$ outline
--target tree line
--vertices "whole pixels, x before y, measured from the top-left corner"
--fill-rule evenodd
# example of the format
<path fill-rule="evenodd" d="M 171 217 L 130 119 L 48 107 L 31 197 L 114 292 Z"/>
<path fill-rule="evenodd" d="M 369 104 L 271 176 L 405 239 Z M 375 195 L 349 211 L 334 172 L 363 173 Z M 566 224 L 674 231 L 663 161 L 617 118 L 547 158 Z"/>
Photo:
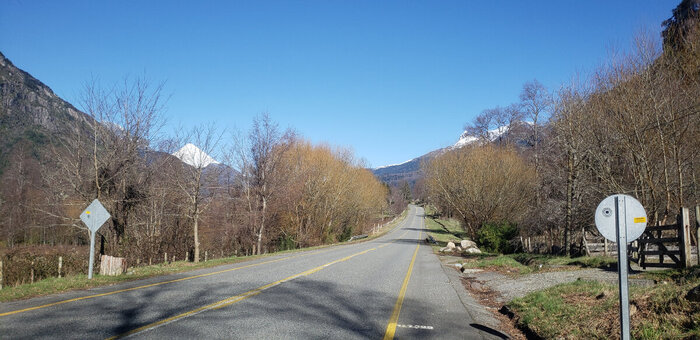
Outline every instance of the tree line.
<path fill-rule="evenodd" d="M 579 76 L 552 92 L 535 80 L 524 84 L 519 102 L 507 106 L 484 110 L 466 129 L 479 140 L 468 147 L 446 152 L 425 166 L 427 197 L 442 212 L 460 219 L 474 238 L 482 226 L 504 224 L 516 225 L 520 237 L 538 236 L 541 244 L 537 245 L 542 251 L 560 251 L 568 254 L 580 243 L 583 229 L 594 230 L 593 214 L 598 203 L 609 194 L 622 193 L 632 195 L 642 202 L 650 218 L 649 224 L 673 222 L 680 207 L 697 205 L 699 197 L 698 178 L 698 153 L 700 146 L 700 14 L 697 1 L 684 0 L 673 12 L 673 17 L 663 23 L 662 41 L 642 33 L 636 36 L 632 52 L 617 54 L 586 76 Z"/>
<path fill-rule="evenodd" d="M 88 233 L 78 216 L 93 199 L 98 198 L 112 215 L 96 236 L 100 253 L 125 257 L 131 265 L 161 262 L 165 253 L 198 262 L 206 249 L 210 257 L 253 254 L 305 247 L 347 240 L 352 235 L 366 233 L 387 217 L 389 188 L 378 181 L 348 149 L 312 144 L 291 130 L 282 131 L 267 113 L 255 117 L 250 131 L 227 134 L 213 124 L 184 129 L 170 136 L 164 136 L 162 87 L 137 79 L 106 89 L 93 82 L 85 86 L 80 106 L 91 119 L 89 126 L 76 128 L 72 134 L 51 137 L 39 157 L 26 157 L 21 150 L 16 152 L 3 176 L 3 185 L 0 191 L 0 233 L 5 254 L 28 245 L 43 245 L 66 249 L 60 245 L 88 245 Z M 193 154 L 189 166 L 171 154 L 190 141 L 204 152 Z M 216 156 L 222 163 L 210 164 L 204 153 Z"/>

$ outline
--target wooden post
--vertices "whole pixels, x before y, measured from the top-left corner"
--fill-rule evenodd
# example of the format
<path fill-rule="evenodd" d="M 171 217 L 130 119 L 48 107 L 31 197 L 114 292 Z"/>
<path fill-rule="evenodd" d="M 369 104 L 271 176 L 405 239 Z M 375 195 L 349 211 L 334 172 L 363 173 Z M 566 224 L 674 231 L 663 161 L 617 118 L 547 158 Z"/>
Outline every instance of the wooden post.
<path fill-rule="evenodd" d="M 659 258 L 659 263 L 663 264 L 664 262 L 664 254 L 665 253 L 661 252 L 661 249 L 657 243 L 657 250 L 660 251 Z M 658 213 L 655 213 L 656 223 L 657 227 L 661 225 L 661 223 L 658 219 Z M 662 231 L 660 230 L 658 230 L 656 234 L 656 238 L 661 238 L 662 236 Z"/>
<path fill-rule="evenodd" d="M 34 262 L 35 264 L 34 260 L 31 261 L 31 265 L 30 269 L 31 268 L 30 278 L 32 285 L 34 282 Z"/>
<path fill-rule="evenodd" d="M 209 252 L 205 251 L 204 262 L 206 262 L 208 258 L 208 253 Z"/>
<path fill-rule="evenodd" d="M 62 268 L 62 256 L 59 256 L 58 261 L 58 278 L 61 278 Z"/>
<path fill-rule="evenodd" d="M 591 256 L 590 247 L 589 249 L 588 243 L 586 237 L 586 233 L 585 228 L 582 228 L 582 241 L 584 248 L 586 257 L 587 256 Z"/>
<path fill-rule="evenodd" d="M 186 262 L 189 261 L 189 252 L 186 252 L 185 260 Z"/>
<path fill-rule="evenodd" d="M 679 235 L 681 239 L 680 245 L 681 261 L 681 266 L 684 268 L 688 268 L 692 266 L 691 261 L 691 251 L 690 232 L 690 228 L 689 209 L 682 207 L 680 213 L 678 221 Z"/>
<path fill-rule="evenodd" d="M 606 238 L 604 238 L 604 256 L 608 256 L 608 242 Z"/>
<path fill-rule="evenodd" d="M 165 252 L 164 255 L 164 263 L 167 264 L 168 259 L 167 252 Z"/>
<path fill-rule="evenodd" d="M 4 261 L 0 260 L 0 290 L 2 289 L 3 283 L 3 262 Z"/>
<path fill-rule="evenodd" d="M 695 209 L 696 225 L 696 240 L 697 260 L 697 264 L 700 265 L 700 205 L 696 205 Z M 1 276 L 0 279 L 1 281 Z"/>

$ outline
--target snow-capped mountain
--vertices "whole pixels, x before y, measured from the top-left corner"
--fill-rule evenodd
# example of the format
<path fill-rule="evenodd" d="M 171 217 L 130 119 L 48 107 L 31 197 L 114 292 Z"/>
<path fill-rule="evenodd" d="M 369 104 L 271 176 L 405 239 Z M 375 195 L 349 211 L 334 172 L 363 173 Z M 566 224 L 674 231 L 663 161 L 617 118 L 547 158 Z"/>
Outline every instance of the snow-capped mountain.
<path fill-rule="evenodd" d="M 410 184 L 414 183 L 423 176 L 421 169 L 421 163 L 428 162 L 433 158 L 445 152 L 452 150 L 457 149 L 480 142 L 480 137 L 471 135 L 468 131 L 464 131 L 459 137 L 456 143 L 447 147 L 435 150 L 421 156 L 400 164 L 387 165 L 372 169 L 371 170 L 380 180 L 390 185 L 396 186 L 405 181 Z M 520 147 L 528 147 L 528 140 L 531 135 L 531 129 L 532 123 L 528 122 L 516 122 L 509 127 L 504 126 L 488 131 L 488 142 L 493 143 L 500 143 L 507 139 L 512 143 Z"/>
<path fill-rule="evenodd" d="M 471 144 L 477 141 L 480 138 L 470 135 L 468 131 L 465 130 L 460 136 L 457 142 L 451 147 L 452 149 L 456 148 L 460 148 L 467 145 Z M 488 132 L 488 137 L 489 141 L 494 141 L 508 132 L 508 126 L 504 126 L 496 129 L 490 130 Z"/>
<path fill-rule="evenodd" d="M 177 157 L 183 162 L 194 167 L 206 167 L 212 164 L 218 164 L 220 163 L 207 154 L 192 143 L 188 143 L 177 151 L 173 153 L 173 156 Z"/>

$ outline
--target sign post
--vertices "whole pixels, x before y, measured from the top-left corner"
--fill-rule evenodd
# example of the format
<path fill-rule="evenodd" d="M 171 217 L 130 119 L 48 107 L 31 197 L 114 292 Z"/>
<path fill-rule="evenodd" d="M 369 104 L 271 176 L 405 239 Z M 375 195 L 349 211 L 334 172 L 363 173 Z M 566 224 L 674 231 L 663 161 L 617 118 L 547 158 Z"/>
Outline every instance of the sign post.
<path fill-rule="evenodd" d="M 88 228 L 90 239 L 90 252 L 88 274 L 88 279 L 92 279 L 93 274 L 94 258 L 95 233 L 111 216 L 101 203 L 96 199 L 81 213 L 80 218 Z"/>
<path fill-rule="evenodd" d="M 646 227 L 647 217 L 646 213 L 641 203 L 631 196 L 619 194 L 607 197 L 599 204 L 596 210 L 595 217 L 596 226 L 598 230 L 605 238 L 618 244 L 618 262 L 620 306 L 621 340 L 630 340 L 630 324 L 629 301 L 627 244 L 629 242 L 633 241 L 642 235 Z"/>

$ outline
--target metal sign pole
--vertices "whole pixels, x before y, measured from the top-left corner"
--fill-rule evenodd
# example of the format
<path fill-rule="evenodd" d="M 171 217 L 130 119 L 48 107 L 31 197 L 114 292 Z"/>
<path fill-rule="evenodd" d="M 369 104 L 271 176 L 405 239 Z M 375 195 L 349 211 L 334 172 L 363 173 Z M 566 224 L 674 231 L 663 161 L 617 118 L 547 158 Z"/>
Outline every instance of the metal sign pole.
<path fill-rule="evenodd" d="M 621 340 L 630 340 L 630 325 L 629 302 L 628 275 L 627 242 L 627 231 L 625 197 L 615 197 L 615 209 L 618 250 L 618 261 L 620 306 Z"/>
<path fill-rule="evenodd" d="M 90 239 L 90 253 L 88 273 L 88 279 L 92 279 L 93 274 L 94 258 L 95 235 L 98 229 L 111 217 L 109 213 L 99 201 L 96 199 L 81 213 L 80 218 L 88 228 Z"/>
<path fill-rule="evenodd" d="M 89 264 L 88 275 L 88 279 L 92 279 L 93 274 L 94 258 L 95 235 L 96 233 L 92 231 L 89 231 L 90 235 L 90 253 Z"/>

